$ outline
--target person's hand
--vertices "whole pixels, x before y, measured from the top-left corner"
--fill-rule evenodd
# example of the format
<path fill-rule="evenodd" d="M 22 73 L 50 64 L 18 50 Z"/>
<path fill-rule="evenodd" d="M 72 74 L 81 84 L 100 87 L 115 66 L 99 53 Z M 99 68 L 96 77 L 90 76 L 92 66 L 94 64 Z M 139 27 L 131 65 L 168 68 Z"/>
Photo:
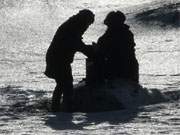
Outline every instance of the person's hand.
<path fill-rule="evenodd" d="M 92 42 L 92 47 L 95 53 L 98 49 L 98 46 L 96 42 Z"/>
<path fill-rule="evenodd" d="M 92 42 L 92 45 L 95 46 L 98 44 L 96 42 Z"/>

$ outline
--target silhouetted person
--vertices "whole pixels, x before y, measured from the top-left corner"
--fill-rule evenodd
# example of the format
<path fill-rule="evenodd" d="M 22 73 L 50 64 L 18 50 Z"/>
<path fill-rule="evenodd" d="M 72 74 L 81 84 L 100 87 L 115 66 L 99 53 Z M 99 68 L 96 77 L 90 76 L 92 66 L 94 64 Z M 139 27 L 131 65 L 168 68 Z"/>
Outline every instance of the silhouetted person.
<path fill-rule="evenodd" d="M 110 80 L 117 78 L 121 78 L 125 79 L 130 80 L 137 83 L 139 82 L 139 69 L 138 62 L 135 56 L 135 44 L 133 34 L 129 29 L 129 26 L 125 24 L 124 23 L 126 19 L 125 15 L 122 12 L 118 11 L 111 11 L 107 16 L 104 21 L 104 24 L 107 25 L 107 29 L 104 35 L 103 35 L 98 39 L 97 46 L 96 57 L 95 55 L 94 61 L 96 73 L 96 77 L 95 77 L 97 82 L 103 82 L 105 79 Z"/>
<path fill-rule="evenodd" d="M 59 27 L 55 34 L 50 46 L 47 51 L 46 57 L 46 61 L 47 67 L 46 65 L 45 75 L 51 78 L 55 79 L 56 83 L 57 84 L 53 93 L 52 100 L 52 111 L 59 111 L 61 96 L 63 93 L 63 102 L 66 111 L 71 111 L 72 107 L 73 93 L 73 78 L 72 74 L 71 63 L 73 62 L 74 54 L 78 51 L 82 51 L 82 47 L 86 45 L 82 42 L 82 36 L 91 23 L 92 24 L 94 20 L 94 14 L 89 10 L 86 9 L 84 10 L 79 11 L 79 13 L 71 17 Z"/>

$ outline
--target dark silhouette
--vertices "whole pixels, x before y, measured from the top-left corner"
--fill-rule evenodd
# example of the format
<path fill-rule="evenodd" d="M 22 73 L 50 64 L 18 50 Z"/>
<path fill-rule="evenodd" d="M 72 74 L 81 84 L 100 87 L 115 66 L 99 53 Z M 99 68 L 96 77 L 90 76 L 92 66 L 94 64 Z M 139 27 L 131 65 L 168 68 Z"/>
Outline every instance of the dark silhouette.
<path fill-rule="evenodd" d="M 46 68 L 45 75 L 51 78 L 55 79 L 55 80 L 57 84 L 53 93 L 52 102 L 52 111 L 59 111 L 61 96 L 63 93 L 63 102 L 64 110 L 69 111 L 71 111 L 72 107 L 73 91 L 73 79 L 71 65 L 69 65 L 73 62 L 74 54 L 78 51 L 83 51 L 83 49 L 85 45 L 82 41 L 82 36 L 83 34 L 89 26 L 89 25 L 93 23 L 94 19 L 94 15 L 90 10 L 84 9 L 86 10 L 80 10 L 78 14 L 71 17 L 64 23 L 60 26 L 55 34 L 55 35 L 47 52 L 46 57 L 46 64 L 47 64 Z"/>
<path fill-rule="evenodd" d="M 96 46 L 96 50 L 94 58 L 90 58 L 89 62 L 91 59 L 94 63 L 90 68 L 94 69 L 89 71 L 94 74 L 95 77 L 92 80 L 92 74 L 91 77 L 91 81 L 89 82 L 96 82 L 97 84 L 106 82 L 104 81 L 107 80 L 112 80 L 116 78 L 120 78 L 129 80 L 134 82 L 137 83 L 139 82 L 139 73 L 138 62 L 135 56 L 135 44 L 133 34 L 129 29 L 129 26 L 125 24 L 124 23 L 126 19 L 125 15 L 122 12 L 118 11 L 111 11 L 107 16 L 104 21 L 104 24 L 108 27 L 104 35 L 103 35 L 99 38 Z"/>

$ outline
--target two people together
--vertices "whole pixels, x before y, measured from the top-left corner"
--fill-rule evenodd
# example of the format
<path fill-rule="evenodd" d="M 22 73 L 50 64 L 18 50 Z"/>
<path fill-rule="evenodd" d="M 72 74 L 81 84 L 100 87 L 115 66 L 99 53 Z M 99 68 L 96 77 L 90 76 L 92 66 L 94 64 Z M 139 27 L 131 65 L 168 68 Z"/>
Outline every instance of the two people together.
<path fill-rule="evenodd" d="M 73 79 L 71 66 L 75 53 L 78 51 L 86 55 L 93 64 L 91 67 L 93 70 L 89 83 L 90 85 L 94 85 L 105 83 L 105 80 L 112 80 L 117 78 L 121 78 L 129 80 L 138 83 L 139 81 L 139 71 L 138 64 L 137 60 L 135 56 L 135 44 L 133 34 L 129 29 L 129 26 L 124 23 L 126 19 L 125 15 L 119 11 L 113 11 L 108 14 L 104 20 L 104 24 L 107 25 L 107 29 L 105 33 L 98 39 L 97 43 L 93 43 L 93 45 L 85 45 L 82 40 L 83 34 L 94 21 L 94 16 L 93 12 L 87 9 L 85 9 L 80 11 L 75 15 L 71 17 L 59 27 L 55 34 L 50 46 L 47 51 L 46 58 L 46 66 L 45 75 L 50 78 L 54 79 L 56 82 L 56 86 L 52 98 L 52 103 L 51 107 L 52 111 L 59 111 L 60 107 L 62 94 L 63 94 L 63 102 L 64 110 L 68 111 L 72 111 L 73 95 Z"/>

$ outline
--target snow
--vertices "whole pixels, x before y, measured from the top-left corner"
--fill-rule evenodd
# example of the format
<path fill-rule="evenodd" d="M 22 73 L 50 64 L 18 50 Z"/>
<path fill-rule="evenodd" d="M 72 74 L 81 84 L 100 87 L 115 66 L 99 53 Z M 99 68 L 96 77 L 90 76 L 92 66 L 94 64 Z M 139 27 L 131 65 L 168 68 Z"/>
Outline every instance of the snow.
<path fill-rule="evenodd" d="M 56 0 L 2 0 L 0 4 L 0 70 L 0 134 L 5 135 L 18 135 L 26 134 L 30 135 L 59 134 L 91 134 L 96 135 L 107 134 L 146 134 L 163 134 L 180 134 L 180 107 L 179 103 L 180 91 L 180 64 L 179 60 L 180 54 L 180 46 L 179 15 L 176 16 L 176 22 L 171 21 L 175 11 L 180 11 L 179 0 L 134 0 L 130 1 L 120 0 L 101 0 L 97 1 L 77 0 L 60 1 Z M 54 33 L 59 25 L 71 15 L 76 13 L 82 8 L 90 8 L 96 15 L 96 19 L 94 23 L 84 35 L 84 42 L 89 43 L 97 40 L 100 35 L 102 35 L 106 28 L 102 23 L 105 16 L 110 10 L 122 10 L 127 16 L 127 22 L 131 27 L 131 29 L 135 35 L 136 47 L 136 53 L 140 66 L 140 84 L 142 85 L 141 92 L 136 95 L 132 92 L 133 87 L 130 85 L 121 85 L 119 89 L 113 89 L 114 96 L 120 100 L 126 107 L 127 109 L 103 112 L 86 113 L 82 112 L 68 113 L 61 112 L 52 114 L 49 110 L 51 95 L 55 85 L 54 81 L 44 76 L 43 73 L 45 66 L 45 54 Z M 85 76 L 85 67 L 84 56 L 77 53 L 75 62 L 71 65 L 73 65 L 74 85 Z M 150 17 L 152 21 L 147 21 Z"/>

